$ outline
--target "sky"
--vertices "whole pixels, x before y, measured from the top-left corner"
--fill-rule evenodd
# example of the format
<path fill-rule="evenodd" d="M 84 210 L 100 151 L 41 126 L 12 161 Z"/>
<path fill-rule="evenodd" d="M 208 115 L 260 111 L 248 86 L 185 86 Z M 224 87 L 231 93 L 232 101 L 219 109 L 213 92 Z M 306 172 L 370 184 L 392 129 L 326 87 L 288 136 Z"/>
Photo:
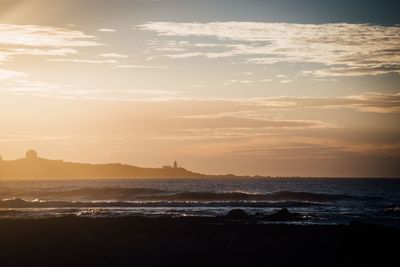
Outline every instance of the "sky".
<path fill-rule="evenodd" d="M 0 154 L 4 160 L 21 158 L 28 149 L 36 149 L 40 157 L 92 163 L 118 162 L 145 167 L 157 167 L 171 164 L 175 160 L 185 168 L 203 173 L 249 175 L 342 177 L 400 177 L 400 22 L 398 1 L 245 0 L 201 0 L 0 0 Z"/>

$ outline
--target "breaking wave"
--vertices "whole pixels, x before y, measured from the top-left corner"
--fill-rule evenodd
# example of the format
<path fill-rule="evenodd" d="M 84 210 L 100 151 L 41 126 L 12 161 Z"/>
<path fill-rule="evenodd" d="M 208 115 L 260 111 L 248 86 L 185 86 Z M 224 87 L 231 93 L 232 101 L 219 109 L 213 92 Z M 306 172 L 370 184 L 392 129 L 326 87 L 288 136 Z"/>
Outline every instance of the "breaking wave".
<path fill-rule="evenodd" d="M 302 192 L 284 191 L 277 192 L 266 194 L 253 194 L 238 192 L 217 193 L 215 192 L 186 192 L 178 193 L 167 195 L 163 195 L 161 199 L 172 200 L 178 200 L 201 201 L 212 201 L 235 200 L 260 201 L 300 201 L 323 202 L 343 200 L 356 200 L 361 198 L 357 196 L 332 194 L 318 193 Z"/>
<path fill-rule="evenodd" d="M 321 205 L 320 203 L 288 201 L 277 202 L 257 201 L 206 201 L 208 202 L 198 201 L 136 201 L 132 202 L 126 201 L 108 201 L 104 202 L 102 201 L 98 202 L 96 201 L 92 202 L 72 201 L 73 202 L 65 201 L 48 201 L 38 200 L 28 201 L 17 197 L 16 199 L 0 200 L 0 208 L 7 208 L 11 209 L 22 208 L 96 208 L 119 207 L 123 208 L 136 207 L 299 207 L 316 206 Z"/>
<path fill-rule="evenodd" d="M 303 192 L 283 191 L 266 194 L 252 194 L 241 192 L 196 192 L 194 191 L 173 193 L 166 191 L 156 189 L 136 188 L 92 188 L 88 189 L 81 189 L 56 192 L 45 192 L 42 199 L 28 200 L 21 198 L 4 199 L 0 201 L 0 208 L 40 208 L 63 207 L 155 207 L 184 206 L 215 206 L 228 207 L 232 206 L 255 207 L 295 206 L 297 207 L 313 205 L 320 205 L 326 202 L 330 202 L 344 200 L 365 200 L 365 197 L 333 194 Z M 54 199 L 47 199 L 52 196 Z"/>
<path fill-rule="evenodd" d="M 100 187 L 98 188 L 83 188 L 68 190 L 61 190 L 35 191 L 29 192 L 26 194 L 33 198 L 48 199 L 88 199 L 104 199 L 127 200 L 132 199 L 143 196 L 150 195 L 154 195 L 166 193 L 166 191 L 158 189 L 151 188 L 131 187 L 127 188 L 123 187 Z"/>

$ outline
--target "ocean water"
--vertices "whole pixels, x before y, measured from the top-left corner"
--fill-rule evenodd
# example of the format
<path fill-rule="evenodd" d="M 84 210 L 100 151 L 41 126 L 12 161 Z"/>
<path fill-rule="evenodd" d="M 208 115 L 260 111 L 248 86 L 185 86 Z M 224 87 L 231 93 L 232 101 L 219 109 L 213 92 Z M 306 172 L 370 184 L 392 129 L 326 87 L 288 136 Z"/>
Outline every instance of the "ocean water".
<path fill-rule="evenodd" d="M 303 214 L 305 219 L 299 223 L 308 224 L 335 224 L 348 223 L 355 220 L 400 227 L 400 179 L 387 179 L 279 178 L 237 178 L 233 179 L 152 179 L 82 180 L 0 181 L 0 218 L 39 218 L 71 215 L 89 217 L 154 216 L 222 216 L 228 213 L 231 209 L 240 208 L 251 214 L 258 212 L 270 214 L 282 208 L 287 208 L 291 211 Z"/>

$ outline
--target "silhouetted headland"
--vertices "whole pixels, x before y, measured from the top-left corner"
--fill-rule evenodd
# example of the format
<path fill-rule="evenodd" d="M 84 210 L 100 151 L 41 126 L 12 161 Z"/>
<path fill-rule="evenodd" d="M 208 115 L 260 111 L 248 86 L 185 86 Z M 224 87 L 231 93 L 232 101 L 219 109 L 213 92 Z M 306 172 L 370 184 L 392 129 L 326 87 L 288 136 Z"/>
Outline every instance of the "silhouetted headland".
<path fill-rule="evenodd" d="M 13 160 L 6 160 L 0 159 L 0 179 L 50 179 L 54 178 L 67 179 L 111 178 L 205 178 L 210 176 L 190 171 L 178 166 L 175 160 L 173 166 L 164 166 L 161 168 L 146 168 L 117 163 L 95 164 L 65 162 L 62 160 L 52 160 L 38 157 L 35 150 L 28 150 L 24 158 Z"/>

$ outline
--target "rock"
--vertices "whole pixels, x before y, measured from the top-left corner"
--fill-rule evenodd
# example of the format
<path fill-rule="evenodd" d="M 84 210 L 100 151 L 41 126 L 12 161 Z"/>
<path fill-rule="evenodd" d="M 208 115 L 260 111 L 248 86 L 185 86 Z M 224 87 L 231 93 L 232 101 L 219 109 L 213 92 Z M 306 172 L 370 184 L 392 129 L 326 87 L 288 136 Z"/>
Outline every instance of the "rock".
<path fill-rule="evenodd" d="M 265 215 L 264 214 L 260 212 L 256 212 L 254 215 L 255 218 L 258 219 L 263 219 Z"/>
<path fill-rule="evenodd" d="M 384 211 L 385 214 L 390 215 L 396 216 L 400 216 L 400 207 L 388 207 L 390 208 L 385 208 Z"/>
<path fill-rule="evenodd" d="M 304 219 L 302 215 L 298 213 L 293 213 L 287 210 L 289 209 L 285 208 L 282 208 L 282 209 L 270 215 L 265 215 L 264 218 L 265 220 L 276 221 L 289 221 L 302 220 Z"/>
<path fill-rule="evenodd" d="M 232 209 L 234 210 L 230 210 L 229 213 L 224 217 L 231 219 L 248 219 L 250 217 L 244 210 L 240 209 Z"/>

